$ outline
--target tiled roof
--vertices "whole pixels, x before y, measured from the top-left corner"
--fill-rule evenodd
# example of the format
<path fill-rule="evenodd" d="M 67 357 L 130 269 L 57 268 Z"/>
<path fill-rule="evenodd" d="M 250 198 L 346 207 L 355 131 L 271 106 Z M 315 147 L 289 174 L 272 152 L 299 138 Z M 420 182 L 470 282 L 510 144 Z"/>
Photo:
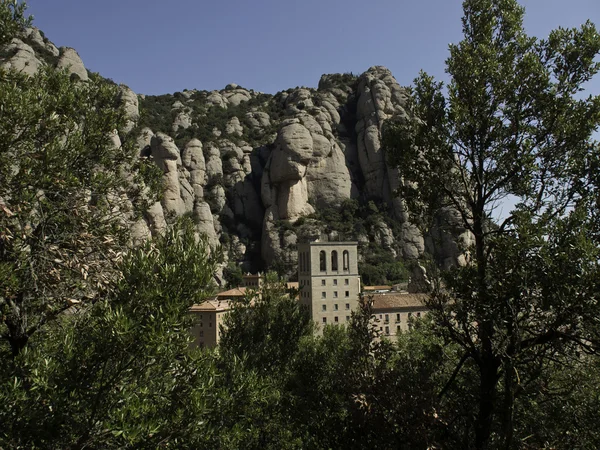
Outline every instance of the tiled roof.
<path fill-rule="evenodd" d="M 215 311 L 226 311 L 231 309 L 230 302 L 226 300 L 222 300 L 212 299 L 213 300 L 208 300 L 200 304 L 196 304 L 189 308 L 190 312 Z"/>
<path fill-rule="evenodd" d="M 428 298 L 428 294 L 391 293 L 393 294 L 373 294 L 373 310 L 387 310 L 405 308 L 418 308 L 427 309 L 426 300 Z"/>
<path fill-rule="evenodd" d="M 218 293 L 217 296 L 219 298 L 238 297 L 242 297 L 245 296 L 247 287 L 237 287 L 239 288 L 234 288 L 229 290 Z"/>

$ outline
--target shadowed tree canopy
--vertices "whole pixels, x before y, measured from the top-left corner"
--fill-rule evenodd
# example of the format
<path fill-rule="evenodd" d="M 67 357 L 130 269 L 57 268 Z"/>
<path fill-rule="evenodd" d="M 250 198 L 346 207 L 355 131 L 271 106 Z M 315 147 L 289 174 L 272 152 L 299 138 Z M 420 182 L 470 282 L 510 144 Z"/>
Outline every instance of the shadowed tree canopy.
<path fill-rule="evenodd" d="M 450 46 L 450 55 L 446 63 L 450 81 L 446 87 L 423 72 L 412 87 L 411 120 L 387 123 L 383 138 L 392 161 L 396 162 L 403 182 L 399 193 L 409 205 L 414 221 L 427 230 L 440 208 L 454 209 L 463 227 L 473 234 L 475 245 L 467 250 L 469 263 L 445 276 L 430 301 L 439 334 L 462 347 L 464 353 L 444 393 L 461 380 L 462 365 L 473 362 L 478 369 L 478 384 L 474 397 L 478 407 L 468 421 L 465 441 L 473 448 L 513 447 L 517 426 L 514 421 L 515 398 L 525 393 L 524 386 L 539 373 L 534 369 L 577 349 L 595 352 L 598 309 L 598 256 L 597 225 L 590 219 L 597 196 L 598 146 L 591 137 L 600 122 L 600 97 L 585 95 L 584 86 L 599 70 L 600 35 L 590 21 L 575 29 L 558 28 L 542 41 L 526 35 L 523 26 L 524 9 L 514 0 L 465 0 L 462 42 Z M 493 223 L 493 211 L 508 197 L 518 199 L 517 207 L 500 223 Z"/>
<path fill-rule="evenodd" d="M 131 144 L 120 144 L 116 131 L 124 126 L 125 114 L 118 101 L 117 87 L 93 73 L 87 82 L 72 81 L 67 73 L 45 66 L 32 76 L 12 71 L 0 70 L 0 257 L 0 351 L 4 351 L 7 344 L 13 355 L 17 355 L 27 344 L 29 337 L 72 305 L 90 302 L 104 294 L 115 277 L 114 265 L 120 261 L 124 250 L 131 242 L 129 224 L 141 219 L 142 213 L 154 199 L 157 191 L 145 187 L 150 180 L 156 186 L 155 167 L 139 158 Z M 22 7 L 12 2 L 1 2 L 0 7 L 1 34 L 16 33 L 26 22 L 22 17 Z"/>

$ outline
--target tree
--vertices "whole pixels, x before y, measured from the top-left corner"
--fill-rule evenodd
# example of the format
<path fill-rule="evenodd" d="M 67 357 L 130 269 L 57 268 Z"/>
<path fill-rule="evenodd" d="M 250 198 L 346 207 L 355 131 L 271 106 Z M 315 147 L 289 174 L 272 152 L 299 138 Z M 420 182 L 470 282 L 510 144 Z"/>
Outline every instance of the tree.
<path fill-rule="evenodd" d="M 223 326 L 220 344 L 220 350 L 228 358 L 244 358 L 249 367 L 263 373 L 277 373 L 286 369 L 290 360 L 297 350 L 301 338 L 313 333 L 313 325 L 307 310 L 300 305 L 296 299 L 288 295 L 285 283 L 279 280 L 275 273 L 271 272 L 266 275 L 264 285 L 257 291 L 252 291 L 242 300 L 236 302 L 233 306 L 233 310 L 226 316 Z"/>
<path fill-rule="evenodd" d="M 103 295 L 117 275 L 115 269 L 131 239 L 129 225 L 140 218 L 157 192 L 146 188 L 144 182 L 155 180 L 155 169 L 136 155 L 132 145 L 118 145 L 110 138 L 124 124 L 125 114 L 118 104 L 116 87 L 94 74 L 87 83 L 71 81 L 66 73 L 47 67 L 32 76 L 0 69 L 0 180 L 0 333 L 0 353 L 8 348 L 14 357 L 25 348 L 31 335 L 75 304 L 89 303 Z M 3 33 L 18 28 L 19 23 L 6 14 L 12 8 L 21 13 L 15 2 L 1 2 L 0 16 Z"/>
<path fill-rule="evenodd" d="M 16 34 L 31 22 L 30 18 L 25 17 L 26 4 L 17 0 L 0 0 L 0 46 L 3 46 L 9 43 Z"/>
<path fill-rule="evenodd" d="M 211 437 L 210 430 L 205 429 L 204 437 L 195 431 L 198 422 L 210 415 L 209 405 L 218 393 L 207 393 L 216 374 L 212 356 L 190 351 L 192 317 L 187 311 L 192 304 L 201 302 L 211 293 L 217 257 L 204 240 L 197 241 L 190 221 L 129 252 L 117 266 L 120 276 L 114 287 L 105 297 L 91 305 L 74 308 L 30 337 L 28 346 L 13 359 L 6 359 L 0 371 L 0 399 L 4 407 L 0 411 L 0 446 L 14 448 L 138 448 L 142 446 L 155 449 L 168 443 L 182 447 L 182 441 Z"/>
<path fill-rule="evenodd" d="M 440 336 L 462 347 L 463 353 L 444 393 L 457 385 L 464 365 L 473 362 L 477 368 L 476 414 L 465 421 L 473 427 L 463 431 L 470 446 L 481 449 L 493 446 L 514 447 L 514 403 L 526 390 L 528 376 L 532 381 L 549 361 L 577 350 L 595 351 L 592 331 L 598 312 L 598 247 L 593 234 L 596 226 L 588 217 L 595 193 L 593 166 L 597 169 L 598 145 L 590 138 L 600 122 L 600 97 L 582 98 L 583 85 L 597 73 L 600 65 L 594 60 L 600 49 L 600 38 L 593 24 L 588 22 L 579 29 L 557 29 L 545 41 L 528 37 L 523 30 L 524 9 L 514 0 L 466 0 L 463 4 L 463 41 L 450 47 L 450 56 L 446 63 L 450 81 L 447 88 L 423 72 L 416 80 L 409 108 L 414 118 L 385 125 L 384 142 L 404 181 L 398 193 L 408 202 L 414 220 L 426 231 L 441 209 L 454 211 L 460 224 L 474 236 L 474 246 L 465 250 L 470 263 L 445 275 L 429 301 Z M 512 213 L 499 224 L 493 222 L 494 209 L 510 196 L 520 201 Z"/>

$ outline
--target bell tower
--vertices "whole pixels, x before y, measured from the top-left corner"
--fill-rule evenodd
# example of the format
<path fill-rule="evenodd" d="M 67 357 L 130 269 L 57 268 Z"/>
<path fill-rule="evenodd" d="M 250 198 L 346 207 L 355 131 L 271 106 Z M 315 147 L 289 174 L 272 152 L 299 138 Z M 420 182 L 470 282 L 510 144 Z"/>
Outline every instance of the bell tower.
<path fill-rule="evenodd" d="M 344 324 L 349 321 L 351 311 L 357 309 L 360 291 L 360 278 L 358 272 L 358 259 L 357 242 L 322 242 L 317 240 L 298 244 L 298 275 L 300 295 L 300 302 L 308 307 L 312 318 L 315 322 L 322 326 L 329 324 Z"/>

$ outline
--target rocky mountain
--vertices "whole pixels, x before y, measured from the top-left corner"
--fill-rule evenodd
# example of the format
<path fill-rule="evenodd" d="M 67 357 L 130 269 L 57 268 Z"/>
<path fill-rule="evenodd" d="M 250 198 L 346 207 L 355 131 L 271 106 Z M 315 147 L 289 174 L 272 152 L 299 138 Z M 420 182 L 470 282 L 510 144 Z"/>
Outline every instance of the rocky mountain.
<path fill-rule="evenodd" d="M 147 212 L 145 223 L 138 223 L 133 227 L 136 238 L 143 238 L 160 231 L 174 216 L 189 215 L 194 219 L 198 232 L 206 234 L 212 246 L 222 245 L 230 268 L 239 266 L 245 271 L 263 270 L 270 266 L 293 275 L 298 241 L 310 237 L 325 237 L 331 239 L 354 239 L 360 242 L 363 267 L 416 260 L 430 254 L 442 267 L 459 263 L 461 245 L 469 242 L 469 236 L 459 227 L 451 212 L 441 212 L 438 225 L 425 237 L 410 223 L 405 204 L 394 193 L 400 181 L 396 169 L 388 164 L 381 142 L 382 125 L 386 120 L 399 117 L 409 118 L 405 109 L 408 95 L 386 67 L 374 66 L 359 76 L 344 74 L 322 75 L 317 89 L 298 87 L 272 95 L 230 84 L 220 91 L 189 90 L 160 96 L 137 95 L 125 85 L 120 85 L 120 100 L 128 114 L 129 124 L 112 137 L 116 145 L 133 138 L 139 147 L 141 156 L 151 157 L 164 173 L 164 197 Z M 33 74 L 44 65 L 65 69 L 84 83 L 89 74 L 75 49 L 54 46 L 38 29 L 31 28 L 0 53 L 0 65 Z"/>

